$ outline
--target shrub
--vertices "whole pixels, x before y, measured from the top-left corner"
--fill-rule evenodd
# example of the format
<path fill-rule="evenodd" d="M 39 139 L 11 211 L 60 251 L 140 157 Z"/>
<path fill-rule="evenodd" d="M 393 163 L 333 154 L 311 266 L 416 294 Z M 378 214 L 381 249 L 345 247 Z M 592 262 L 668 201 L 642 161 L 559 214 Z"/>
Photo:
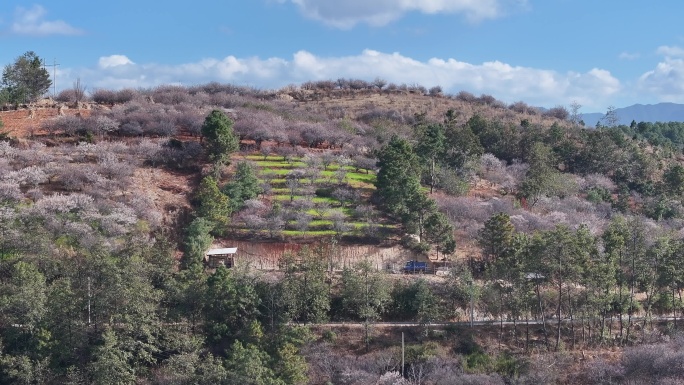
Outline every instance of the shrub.
<path fill-rule="evenodd" d="M 530 106 L 524 102 L 520 101 L 519 101 L 507 106 L 510 110 L 520 114 L 537 115 L 539 111 L 535 108 Z"/>
<path fill-rule="evenodd" d="M 456 95 L 456 99 L 462 101 L 470 103 L 477 101 L 477 97 L 473 94 L 469 92 L 465 91 L 461 91 Z"/>
<path fill-rule="evenodd" d="M 563 106 L 558 105 L 548 110 L 543 113 L 543 116 L 555 118 L 561 120 L 567 120 L 569 116 L 569 113 L 567 109 Z"/>
<path fill-rule="evenodd" d="M 117 130 L 119 126 L 119 122 L 113 119 L 106 116 L 101 115 L 99 116 L 93 117 L 86 120 L 87 124 L 87 129 L 93 133 L 102 136 L 108 134 Z"/>
<path fill-rule="evenodd" d="M 189 95 L 188 91 L 185 87 L 181 86 L 171 85 L 164 85 L 155 88 L 152 92 L 152 97 L 155 103 L 170 104 L 175 105 L 180 104 L 189 100 Z"/>
<path fill-rule="evenodd" d="M 119 126 L 118 133 L 124 136 L 139 136 L 143 134 L 143 130 L 141 124 L 135 121 L 130 121 L 132 122 L 127 122 Z"/>
<path fill-rule="evenodd" d="M 187 130 L 191 135 L 199 136 L 201 133 L 201 128 L 204 121 L 205 115 L 201 110 L 191 106 L 185 105 L 180 108 L 176 108 L 179 112 L 176 118 L 176 124 L 179 128 L 183 128 Z"/>
<path fill-rule="evenodd" d="M 66 135 L 71 136 L 75 135 L 84 131 L 86 127 L 86 123 L 85 120 L 75 116 L 68 115 L 66 116 L 61 116 L 57 118 L 52 120 L 48 120 L 44 122 L 43 127 L 45 130 L 52 134 L 60 132 Z"/>
<path fill-rule="evenodd" d="M 77 101 L 77 92 L 73 89 L 63 89 L 55 98 L 55 100 L 59 102 L 68 103 L 72 103 Z"/>
<path fill-rule="evenodd" d="M 97 89 L 92 93 L 92 98 L 95 103 L 102 104 L 114 104 L 116 100 L 116 94 L 114 91 L 105 89 Z"/>
<path fill-rule="evenodd" d="M 430 96 L 440 96 L 443 94 L 443 90 L 441 86 L 438 85 L 438 86 L 431 87 L 428 92 Z"/>
<path fill-rule="evenodd" d="M 348 81 L 349 87 L 353 90 L 358 90 L 367 89 L 371 87 L 371 86 L 367 81 L 359 79 L 351 79 Z"/>
<path fill-rule="evenodd" d="M 157 119 L 148 122 L 143 128 L 145 134 L 153 135 L 157 136 L 168 137 L 176 134 L 177 130 L 176 121 L 174 117 L 167 116 L 165 117 L 158 116 Z"/>
<path fill-rule="evenodd" d="M 123 89 L 116 92 L 115 95 L 115 102 L 121 104 L 123 104 L 131 101 L 136 98 L 138 94 L 135 90 L 126 88 L 128 89 Z"/>

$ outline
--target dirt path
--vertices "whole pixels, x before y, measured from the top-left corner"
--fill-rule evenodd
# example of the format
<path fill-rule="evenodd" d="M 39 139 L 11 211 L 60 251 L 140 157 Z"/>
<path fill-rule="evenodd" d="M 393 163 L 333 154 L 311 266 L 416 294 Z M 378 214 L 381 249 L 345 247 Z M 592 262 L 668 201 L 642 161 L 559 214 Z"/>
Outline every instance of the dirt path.
<path fill-rule="evenodd" d="M 42 135 L 47 134 L 41 128 L 42 123 L 48 120 L 59 116 L 58 108 L 38 108 L 34 110 L 33 118 L 29 109 L 23 109 L 8 111 L 0 111 L 0 119 L 4 125 L 0 132 L 8 133 L 10 137 L 21 138 L 25 138 L 37 135 Z M 84 117 L 90 115 L 91 110 L 83 109 L 79 110 L 75 109 L 64 109 L 64 114 L 74 116 L 80 113 Z"/>

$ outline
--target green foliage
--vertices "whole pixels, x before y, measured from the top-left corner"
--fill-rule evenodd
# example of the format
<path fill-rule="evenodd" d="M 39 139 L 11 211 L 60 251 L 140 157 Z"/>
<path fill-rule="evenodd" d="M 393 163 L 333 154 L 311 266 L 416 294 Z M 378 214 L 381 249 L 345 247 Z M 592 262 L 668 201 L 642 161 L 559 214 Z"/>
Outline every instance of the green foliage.
<path fill-rule="evenodd" d="M 550 147 L 538 142 L 533 144 L 530 155 L 529 162 L 529 167 L 524 180 L 520 188 L 520 195 L 530 200 L 533 206 L 542 196 L 565 196 L 575 188 L 570 180 L 561 174 L 555 167 L 555 160 Z"/>
<path fill-rule="evenodd" d="M 209 338 L 220 346 L 245 335 L 251 328 L 258 315 L 259 300 L 253 280 L 244 274 L 239 275 L 234 269 L 228 269 L 221 266 L 207 279 L 207 290 L 204 296 L 204 309 L 206 321 L 205 329 Z"/>
<path fill-rule="evenodd" d="M 282 380 L 278 379 L 269 364 L 270 358 L 267 353 L 263 351 L 256 346 L 249 344 L 245 346 L 239 341 L 235 341 L 232 345 L 229 356 L 226 361 L 226 366 L 229 378 L 227 382 L 233 384 L 256 385 L 273 385 L 286 384 Z"/>
<path fill-rule="evenodd" d="M 275 372 L 280 380 L 289 385 L 302 385 L 307 383 L 308 379 L 307 375 L 308 367 L 306 360 L 300 353 L 296 346 L 290 343 L 286 343 L 277 350 L 277 353 L 275 359 Z"/>
<path fill-rule="evenodd" d="M 500 212 L 491 217 L 485 222 L 484 226 L 478 233 L 478 242 L 482 248 L 485 259 L 488 263 L 505 256 L 511 249 L 515 229 L 510 220 L 510 215 Z"/>
<path fill-rule="evenodd" d="M 400 219 L 406 230 L 419 236 L 421 241 L 427 245 L 431 242 L 437 243 L 439 248 L 446 253 L 452 253 L 455 247 L 455 242 L 453 236 L 453 229 L 444 216 L 439 215 L 435 202 L 422 191 L 416 165 L 417 158 L 407 141 L 394 136 L 387 145 L 382 148 L 378 156 L 380 169 L 377 176 L 375 196 L 383 208 Z"/>
<path fill-rule="evenodd" d="M 238 211 L 243 206 L 245 201 L 256 198 L 262 191 L 260 184 L 253 166 L 246 162 L 238 162 L 235 174 L 232 178 L 232 180 L 223 187 L 223 193 L 230 198 L 231 211 L 234 212 Z"/>
<path fill-rule="evenodd" d="M 49 363 L 47 359 L 38 360 L 32 359 L 28 356 L 24 355 L 4 355 L 0 357 L 0 367 L 2 371 L 0 379 L 4 383 L 28 385 L 35 384 L 44 384 L 51 383 L 55 380 L 54 373 L 50 370 Z"/>
<path fill-rule="evenodd" d="M 106 330 L 102 336 L 102 341 L 100 345 L 96 347 L 93 354 L 94 360 L 89 366 L 89 371 L 94 383 L 98 384 L 109 385 L 130 384 L 135 383 L 136 375 L 134 368 L 131 364 L 131 354 L 122 348 L 115 332 L 111 330 Z"/>
<path fill-rule="evenodd" d="M 429 325 L 439 319 L 442 313 L 442 307 L 440 306 L 438 297 L 428 281 L 421 278 L 407 284 L 397 283 L 392 292 L 392 306 L 390 307 L 392 316 L 401 319 L 417 321 L 423 326 L 423 330 L 426 336 L 429 329 Z"/>
<path fill-rule="evenodd" d="M 337 339 L 338 336 L 337 335 L 334 331 L 330 330 L 325 330 L 322 332 L 321 339 L 329 343 L 334 343 Z"/>
<path fill-rule="evenodd" d="M 375 195 L 388 212 L 392 214 L 400 217 L 408 212 L 407 202 L 415 195 L 419 193 L 420 189 L 418 160 L 409 143 L 405 140 L 399 138 L 395 136 L 391 139 L 389 143 L 381 149 L 378 155 L 378 165 L 380 169 L 377 175 L 376 188 Z"/>
<path fill-rule="evenodd" d="M 437 251 L 447 255 L 451 254 L 455 251 L 456 245 L 453 226 L 449 222 L 446 216 L 441 212 L 435 210 L 428 215 L 425 221 L 425 232 L 424 241 L 436 245 Z"/>
<path fill-rule="evenodd" d="M 528 364 L 527 360 L 523 357 L 517 357 L 506 351 L 497 356 L 494 362 L 494 371 L 507 378 L 517 378 L 527 370 Z"/>
<path fill-rule="evenodd" d="M 593 203 L 612 202 L 612 197 L 610 191 L 604 188 L 597 187 L 593 187 L 587 191 L 587 200 Z"/>
<path fill-rule="evenodd" d="M 486 373 L 491 371 L 492 363 L 492 359 L 486 352 L 482 351 L 476 351 L 465 356 L 465 367 L 466 371 L 473 373 Z"/>
<path fill-rule="evenodd" d="M 579 282 L 584 274 L 584 269 L 595 256 L 597 252 L 594 238 L 589 232 L 585 225 L 574 231 L 563 225 L 557 225 L 554 229 L 538 234 L 530 240 L 530 250 L 531 256 L 528 270 L 542 275 L 549 284 L 556 297 L 556 308 L 555 313 L 556 321 L 563 318 L 563 301 L 567 300 L 564 286 L 573 282 Z M 561 323 L 557 321 L 556 328 L 556 337 L 555 350 L 559 349 L 561 345 Z"/>
<path fill-rule="evenodd" d="M 528 363 L 523 359 L 514 356 L 507 351 L 493 357 L 480 349 L 465 356 L 465 371 L 472 373 L 488 373 L 495 372 L 507 378 L 511 379 L 519 377 L 526 369 Z"/>
<path fill-rule="evenodd" d="M 439 175 L 438 178 L 438 187 L 448 194 L 454 196 L 465 196 L 470 190 L 470 184 L 468 181 L 467 176 L 461 175 L 461 172 L 455 170 L 447 167 L 443 167 L 438 170 Z"/>
<path fill-rule="evenodd" d="M 213 238 L 210 234 L 214 228 L 214 224 L 202 217 L 197 217 L 191 222 L 186 231 L 185 248 L 182 262 L 183 268 L 189 268 L 193 266 L 200 266 L 205 257 L 205 254 L 213 242 Z"/>
<path fill-rule="evenodd" d="M 222 193 L 219 189 L 218 184 L 215 178 L 211 176 L 205 176 L 202 180 L 195 196 L 195 200 L 197 203 L 196 213 L 199 217 L 203 217 L 213 225 L 213 231 L 218 234 L 222 233 L 227 226 L 231 213 L 229 197 Z"/>
<path fill-rule="evenodd" d="M 353 268 L 344 268 L 342 275 L 342 286 L 341 291 L 342 305 L 347 314 L 364 322 L 366 344 L 368 344 L 370 339 L 371 325 L 379 320 L 383 313 L 391 298 L 390 293 L 391 287 L 381 273 L 373 269 L 372 265 L 367 261 L 357 263 Z"/>
<path fill-rule="evenodd" d="M 41 96 L 47 92 L 52 83 L 48 72 L 43 66 L 42 59 L 36 55 L 33 51 L 28 51 L 21 56 L 15 59 L 15 63 L 6 65 L 3 71 L 0 87 L 7 102 L 14 103 L 28 103 L 37 101 Z"/>
<path fill-rule="evenodd" d="M 21 261 L 19 261 L 9 266 L 10 274 L 9 279 L 4 282 L 0 287 L 0 316 L 2 320 L 2 324 L 9 325 L 14 324 L 25 325 L 30 333 L 34 332 L 41 322 L 45 314 L 46 296 L 46 281 L 44 276 L 35 265 Z"/>
<path fill-rule="evenodd" d="M 301 322 L 305 324 L 322 322 L 327 319 L 330 306 L 330 290 L 326 280 L 326 260 L 312 251 L 308 246 L 304 246 L 298 253 L 284 256 L 282 261 L 285 269 L 285 276 L 282 283 L 280 299 L 287 319 L 292 321 Z"/>
<path fill-rule="evenodd" d="M 445 154 L 446 139 L 443 125 L 439 124 L 432 124 L 427 126 L 418 139 L 415 151 L 419 156 L 421 163 L 426 171 L 427 182 L 430 187 L 431 194 L 438 182 L 437 177 L 438 164 Z"/>
<path fill-rule="evenodd" d="M 674 164 L 669 167 L 665 172 L 663 176 L 663 182 L 665 186 L 666 191 L 670 194 L 675 195 L 681 195 L 684 191 L 684 167 L 679 164 Z"/>
<path fill-rule="evenodd" d="M 239 149 L 239 138 L 233 133 L 233 122 L 221 110 L 213 110 L 205 119 L 201 129 L 202 136 L 208 151 L 210 159 L 217 164 L 224 164 L 228 162 L 230 154 Z"/>
<path fill-rule="evenodd" d="M 446 141 L 445 152 L 446 156 L 445 161 L 453 167 L 461 169 L 468 159 L 482 155 L 485 151 L 480 141 L 479 137 L 475 134 L 474 129 L 482 133 L 483 127 L 487 123 L 476 114 L 465 126 L 459 127 L 453 124 L 448 124 L 444 134 Z"/>
<path fill-rule="evenodd" d="M 407 366 L 415 365 L 427 362 L 432 358 L 438 356 L 438 346 L 435 342 L 427 342 L 419 344 L 410 344 L 405 347 L 405 362 Z"/>

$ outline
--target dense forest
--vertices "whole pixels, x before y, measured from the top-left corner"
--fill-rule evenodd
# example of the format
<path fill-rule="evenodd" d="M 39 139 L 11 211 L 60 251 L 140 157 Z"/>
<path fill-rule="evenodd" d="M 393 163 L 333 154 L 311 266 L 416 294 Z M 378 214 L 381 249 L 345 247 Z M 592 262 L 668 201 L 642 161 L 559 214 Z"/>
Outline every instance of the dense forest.
<path fill-rule="evenodd" d="M 309 383 L 357 384 L 483 384 L 679 382 L 684 376 L 680 369 L 684 240 L 683 123 L 634 123 L 630 126 L 613 126 L 609 115 L 599 127 L 587 128 L 562 106 L 542 112 L 521 102 L 507 105 L 488 95 L 444 95 L 441 90 L 341 78 L 270 91 L 214 83 L 189 87 L 169 86 L 140 90 L 95 90 L 88 94 L 80 83 L 56 96 L 54 110 L 72 109 L 37 123 L 30 135 L 20 137 L 0 125 L 0 383 L 300 384 Z M 335 245 L 356 243 L 399 244 L 418 259 L 435 253 L 446 260 L 445 276 L 391 274 L 367 261 L 344 267 L 335 262 Z M 304 247 L 283 257 L 277 270 L 259 270 L 248 264 L 209 270 L 203 262 L 206 250 L 217 240 L 287 241 L 294 233 Z M 189 187 L 188 199 L 169 206 L 149 194 L 151 180 L 158 171 L 183 177 Z M 35 101 L 41 94 L 4 81 L 3 96 L 12 110 Z M 404 360 L 390 322 L 411 322 Z M 335 329 L 329 322 L 355 323 L 359 330 Z M 274 164 L 281 160 L 289 165 L 281 174 Z"/>

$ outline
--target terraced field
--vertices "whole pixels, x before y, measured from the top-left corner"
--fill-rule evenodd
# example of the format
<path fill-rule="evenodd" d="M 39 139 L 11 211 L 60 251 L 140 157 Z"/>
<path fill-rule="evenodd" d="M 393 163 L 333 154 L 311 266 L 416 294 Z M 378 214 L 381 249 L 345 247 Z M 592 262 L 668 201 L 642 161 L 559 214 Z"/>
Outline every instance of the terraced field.
<path fill-rule="evenodd" d="M 371 195 L 375 189 L 376 176 L 375 171 L 352 166 L 347 158 L 337 156 L 334 161 L 322 163 L 320 158 L 309 155 L 305 157 L 286 157 L 274 155 L 243 155 L 233 160 L 237 162 L 246 161 L 252 164 L 265 191 L 258 199 L 264 204 L 256 209 L 247 208 L 238 213 L 233 221 L 234 230 L 238 233 L 249 233 L 257 235 L 273 235 L 274 231 L 281 236 L 313 238 L 327 236 L 349 236 L 370 238 L 379 237 L 396 228 L 395 224 L 390 222 L 374 209 L 370 202 Z"/>

